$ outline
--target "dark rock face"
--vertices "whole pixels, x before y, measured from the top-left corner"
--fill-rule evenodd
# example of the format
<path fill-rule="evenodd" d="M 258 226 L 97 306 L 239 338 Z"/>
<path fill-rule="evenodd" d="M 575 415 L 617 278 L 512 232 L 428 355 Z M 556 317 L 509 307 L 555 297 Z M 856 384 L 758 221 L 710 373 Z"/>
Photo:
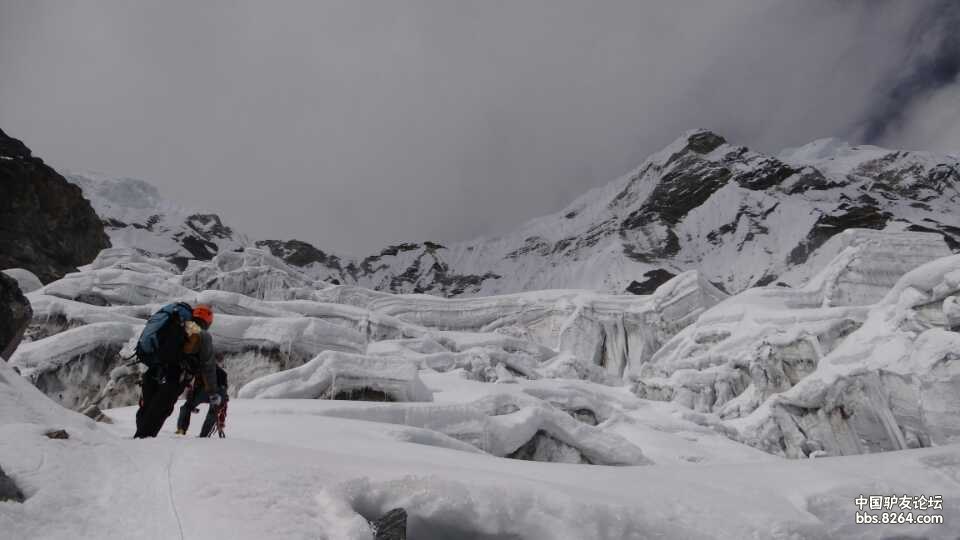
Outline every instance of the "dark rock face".
<path fill-rule="evenodd" d="M 187 225 L 199 235 L 205 238 L 212 237 L 227 239 L 233 238 L 234 232 L 232 228 L 223 224 L 219 216 L 215 214 L 192 214 L 187 219 Z"/>
<path fill-rule="evenodd" d="M 267 240 L 255 242 L 257 247 L 267 249 L 275 256 L 294 266 L 302 267 L 316 263 L 341 271 L 341 265 L 339 257 L 328 254 L 306 242 L 294 239 L 289 241 Z"/>
<path fill-rule="evenodd" d="M 337 400 L 360 401 L 387 402 L 391 402 L 395 401 L 390 395 L 382 391 L 366 387 L 364 388 L 342 391 L 335 394 L 329 399 Z"/>
<path fill-rule="evenodd" d="M 375 540 L 404 540 L 408 537 L 406 536 L 407 522 L 407 513 L 402 507 L 391 510 L 375 521 L 371 523 L 375 536 Z"/>
<path fill-rule="evenodd" d="M 192 235 L 188 236 L 185 235 L 176 237 L 187 251 L 195 258 L 201 260 L 211 260 L 216 254 L 219 248 L 214 243 Z"/>
<path fill-rule="evenodd" d="M 849 228 L 883 229 L 893 218 L 892 214 L 868 203 L 859 206 L 846 204 L 842 205 L 834 215 L 821 215 L 809 233 L 805 241 L 792 250 L 788 257 L 789 262 L 796 264 L 803 264 L 811 254 L 833 236 Z M 930 228 L 927 232 L 934 231 Z"/>
<path fill-rule="evenodd" d="M 577 449 L 557 439 L 541 429 L 526 443 L 513 452 L 504 457 L 512 459 L 530 461 L 555 462 L 581 464 L 594 464 Z"/>
<path fill-rule="evenodd" d="M 0 131 L 0 198 L 0 268 L 25 268 L 33 272 L 44 282 L 50 282 L 71 271 L 75 271 L 77 266 L 88 263 L 103 249 L 111 246 L 100 220 L 78 186 L 71 184 L 39 158 L 32 156 L 30 151 L 21 141 L 12 138 Z"/>
<path fill-rule="evenodd" d="M 1 467 L 0 470 L 0 502 L 12 501 L 22 503 L 25 499 L 24 495 L 9 476 L 8 477 Z"/>
<path fill-rule="evenodd" d="M 708 131 L 700 131 L 690 136 L 688 140 L 688 148 L 700 154 L 706 154 L 714 150 L 727 142 L 722 136 Z"/>
<path fill-rule="evenodd" d="M 673 278 L 676 275 L 663 269 L 657 269 L 646 272 L 644 275 L 646 279 L 641 282 L 634 280 L 627 288 L 626 292 L 638 295 L 648 295 L 653 293 L 659 286 Z"/>
<path fill-rule="evenodd" d="M 16 280 L 0 272 L 0 359 L 6 360 L 11 356 L 19 343 L 33 315 L 31 306 L 20 290 Z"/>
<path fill-rule="evenodd" d="M 306 242 L 298 240 L 283 241 L 275 240 L 266 240 L 255 243 L 257 247 L 267 249 L 275 256 L 294 266 L 303 267 L 316 264 L 330 269 L 331 277 L 324 278 L 332 284 L 372 282 L 372 288 L 395 293 L 425 293 L 452 296 L 478 291 L 485 281 L 500 279 L 500 275 L 490 272 L 478 275 L 456 273 L 444 261 L 439 252 L 446 249 L 443 245 L 429 241 L 422 243 L 406 243 L 389 246 L 378 253 L 359 260 L 346 262 L 335 255 L 326 253 Z M 409 258 L 397 260 L 401 255 Z"/>

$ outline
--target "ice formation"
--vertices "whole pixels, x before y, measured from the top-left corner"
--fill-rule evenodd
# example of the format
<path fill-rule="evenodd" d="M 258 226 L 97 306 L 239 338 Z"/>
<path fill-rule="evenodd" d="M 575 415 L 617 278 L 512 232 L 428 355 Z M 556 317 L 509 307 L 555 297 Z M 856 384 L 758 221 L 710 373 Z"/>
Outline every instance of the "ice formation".
<path fill-rule="evenodd" d="M 248 383 L 240 389 L 238 396 L 242 398 L 269 398 L 273 397 L 311 399 L 352 399 L 359 396 L 393 402 L 420 401 L 431 401 L 433 396 L 420 379 L 417 366 L 407 360 L 367 356 L 327 351 L 301 366 L 262 377 Z"/>
<path fill-rule="evenodd" d="M 315 280 L 302 273 L 265 251 L 249 248 L 241 252 L 225 252 L 215 257 L 210 261 L 190 261 L 180 280 L 184 286 L 197 290 L 213 289 L 239 293 L 257 298 L 271 300 L 311 299 L 315 288 L 323 288 L 323 283 Z"/>
<path fill-rule="evenodd" d="M 659 345 L 725 296 L 693 271 L 679 275 L 648 296 L 598 294 L 587 291 L 546 291 L 481 299 L 443 299 L 422 295 L 391 295 L 368 290 L 314 282 L 273 256 L 253 248 L 242 253 L 224 252 L 207 262 L 191 261 L 182 273 L 172 264 L 128 248 L 107 249 L 91 264 L 30 294 L 36 315 L 27 336 L 33 343 L 12 360 L 53 397 L 76 409 L 89 405 L 114 406 L 134 402 L 138 366 L 123 367 L 142 322 L 164 303 L 176 300 L 213 305 L 218 320 L 212 331 L 218 352 L 230 368 L 234 391 L 255 378 L 304 365 L 322 351 L 364 354 L 385 359 L 403 357 L 421 368 L 445 372 L 459 370 L 475 380 L 508 382 L 515 377 L 530 379 L 560 375 L 616 383 L 630 365 L 646 362 Z"/>
<path fill-rule="evenodd" d="M 447 299 L 424 295 L 393 295 L 365 292 L 352 287 L 332 287 L 319 292 L 318 298 L 365 307 L 430 329 L 473 332 L 477 339 L 491 339 L 483 336 L 493 333 L 516 337 L 517 345 L 507 346 L 515 350 L 529 349 L 531 342 L 562 353 L 569 353 L 585 364 L 600 366 L 616 378 L 621 377 L 630 364 L 642 364 L 669 338 L 726 295 L 707 282 L 696 272 L 690 271 L 668 280 L 650 296 L 608 295 L 585 291 L 545 291 L 481 298 Z"/>
<path fill-rule="evenodd" d="M 941 444 L 957 435 L 952 422 L 943 416 L 956 405 L 953 395 L 960 389 L 960 378 L 955 376 L 950 349 L 959 343 L 950 323 L 960 261 L 956 256 L 943 256 L 943 245 L 915 233 L 881 234 L 855 231 L 840 239 L 847 244 L 824 269 L 800 289 L 772 287 L 749 290 L 715 306 L 670 341 L 645 365 L 631 375 L 636 393 L 642 397 L 674 401 L 707 415 L 704 419 L 736 432 L 733 437 L 768 451 L 792 457 L 851 454 Z"/>
<path fill-rule="evenodd" d="M 495 393 L 472 402 L 453 404 L 420 404 L 381 406 L 371 404 L 343 406 L 322 411 L 324 415 L 404 425 L 441 433 L 495 456 L 526 460 L 609 465 L 642 465 L 651 463 L 639 448 L 618 435 L 596 427 L 596 418 L 591 409 L 584 407 L 567 412 L 543 400 L 524 393 Z M 260 387 L 248 392 L 249 388 L 260 381 L 256 381 L 241 391 L 241 396 L 248 395 L 253 398 Z M 299 397 L 296 392 L 288 392 L 288 397 Z M 271 377 L 278 380 L 280 374 Z"/>

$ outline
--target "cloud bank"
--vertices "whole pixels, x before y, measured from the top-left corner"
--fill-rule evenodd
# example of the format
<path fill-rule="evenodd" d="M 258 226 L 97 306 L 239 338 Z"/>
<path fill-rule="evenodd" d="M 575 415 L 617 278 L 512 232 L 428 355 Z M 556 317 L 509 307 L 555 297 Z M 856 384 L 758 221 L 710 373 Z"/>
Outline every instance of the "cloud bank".
<path fill-rule="evenodd" d="M 827 135 L 900 147 L 960 152 L 960 93 L 957 78 L 957 6 L 951 1 L 763 0 L 640 2 L 631 1 L 527 0 L 519 1 L 278 2 L 57 3 L 44 1 L 0 4 L 0 124 L 56 166 L 145 178 L 185 205 L 216 211 L 254 237 L 302 238 L 326 249 L 362 254 L 398 241 L 453 241 L 504 232 L 533 217 L 556 210 L 584 191 L 614 179 L 687 129 L 706 126 L 760 150 L 774 151 Z"/>

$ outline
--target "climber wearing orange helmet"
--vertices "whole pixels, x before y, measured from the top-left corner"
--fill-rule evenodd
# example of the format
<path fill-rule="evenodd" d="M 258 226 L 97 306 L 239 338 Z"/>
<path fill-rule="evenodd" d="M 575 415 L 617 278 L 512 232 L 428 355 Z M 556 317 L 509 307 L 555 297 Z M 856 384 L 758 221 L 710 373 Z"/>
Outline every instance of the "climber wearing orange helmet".
<path fill-rule="evenodd" d="M 218 422 L 221 410 L 226 407 L 227 391 L 226 372 L 217 366 L 213 352 L 212 338 L 207 330 L 213 324 L 213 313 L 210 306 L 200 304 L 193 309 L 191 321 L 186 324 L 187 337 L 184 347 L 183 366 L 188 378 L 186 385 L 188 389 L 185 403 L 181 406 L 177 428 L 177 435 L 185 435 L 190 423 L 190 414 L 202 403 L 206 402 L 210 404 L 207 416 L 200 433 L 201 438 L 209 436 Z"/>
<path fill-rule="evenodd" d="M 213 312 L 209 305 L 199 305 L 194 308 L 183 302 L 177 302 L 163 307 L 148 320 L 138 341 L 137 350 L 138 359 L 149 367 L 142 377 L 140 407 L 137 413 L 137 427 L 136 438 L 155 437 L 168 417 L 172 414 L 177 400 L 192 379 L 202 381 L 203 388 L 210 396 L 211 405 L 218 407 L 223 399 L 217 392 L 217 367 L 214 359 L 212 338 L 207 331 L 213 321 Z"/>

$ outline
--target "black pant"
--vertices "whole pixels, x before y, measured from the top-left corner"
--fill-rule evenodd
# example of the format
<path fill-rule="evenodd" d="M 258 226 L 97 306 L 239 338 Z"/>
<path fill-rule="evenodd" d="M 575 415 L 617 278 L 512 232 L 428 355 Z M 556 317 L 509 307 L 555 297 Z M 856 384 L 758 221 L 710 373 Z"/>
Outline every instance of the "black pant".
<path fill-rule="evenodd" d="M 192 411 L 203 403 L 209 402 L 209 394 L 204 390 L 200 388 L 195 388 L 187 394 L 186 402 L 181 406 L 178 419 L 178 429 L 186 432 L 189 427 Z M 227 398 L 226 393 L 222 388 L 218 393 L 221 398 L 221 405 L 216 407 L 212 405 L 208 408 L 207 414 L 200 432 L 200 437 L 209 437 L 211 434 L 217 422 L 220 409 Z"/>
<path fill-rule="evenodd" d="M 156 437 L 166 420 L 172 413 L 179 395 L 183 392 L 185 386 L 182 381 L 182 371 L 179 365 L 168 365 L 161 368 L 150 367 L 144 374 L 142 380 L 142 392 L 140 406 L 136 415 L 137 430 L 134 438 Z"/>

